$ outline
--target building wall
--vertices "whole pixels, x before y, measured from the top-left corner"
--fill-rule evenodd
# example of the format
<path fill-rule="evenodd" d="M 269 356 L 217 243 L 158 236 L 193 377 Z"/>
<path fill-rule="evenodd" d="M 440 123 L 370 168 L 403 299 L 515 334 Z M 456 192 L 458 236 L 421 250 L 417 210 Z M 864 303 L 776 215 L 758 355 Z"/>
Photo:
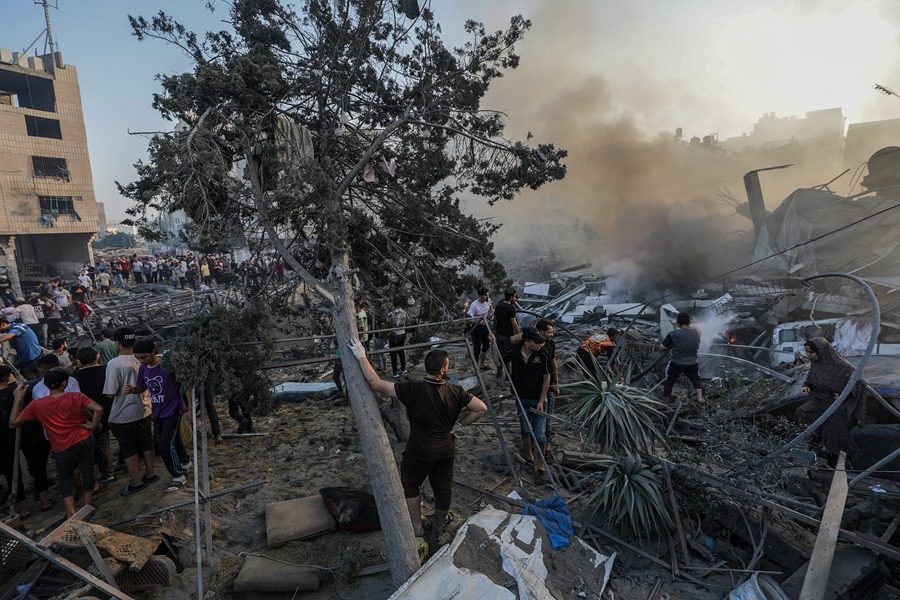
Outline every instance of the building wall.
<path fill-rule="evenodd" d="M 0 235 L 16 236 L 16 247 L 36 247 L 21 236 L 40 235 L 43 244 L 56 245 L 77 254 L 65 262 L 81 262 L 89 253 L 87 246 L 91 237 L 99 231 L 98 213 L 92 179 L 77 71 L 74 66 L 64 65 L 58 52 L 55 65 L 49 55 L 24 60 L 13 55 L 11 64 L 1 61 L 10 59 L 10 54 L 0 50 L 0 78 L 5 74 L 24 74 L 52 82 L 56 110 L 39 110 L 27 107 L 21 98 L 0 95 L 0 208 Z M 28 135 L 27 116 L 58 120 L 62 139 Z M 22 261 L 43 263 L 46 271 L 57 271 L 58 252 L 38 245 L 37 251 L 17 259 L 19 271 L 25 271 Z M 36 176 L 33 156 L 64 159 L 68 176 Z M 76 214 L 59 214 L 54 217 L 41 208 L 39 196 L 73 198 L 72 206 Z M 55 238 L 66 234 L 78 234 L 67 240 Z M 81 244 L 85 245 L 84 251 L 78 250 Z"/>

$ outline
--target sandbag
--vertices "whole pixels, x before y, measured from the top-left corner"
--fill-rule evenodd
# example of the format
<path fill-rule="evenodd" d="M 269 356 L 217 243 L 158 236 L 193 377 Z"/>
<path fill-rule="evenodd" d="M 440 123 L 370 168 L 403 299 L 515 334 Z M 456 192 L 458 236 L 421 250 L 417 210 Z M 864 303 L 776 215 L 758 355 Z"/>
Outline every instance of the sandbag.
<path fill-rule="evenodd" d="M 242 567 L 234 583 L 234 592 L 280 592 L 313 591 L 317 590 L 320 584 L 319 571 L 313 568 L 296 566 L 258 556 L 246 556 Z"/>
<path fill-rule="evenodd" d="M 320 489 L 320 494 L 329 512 L 337 523 L 338 529 L 343 531 L 359 533 L 377 531 L 381 529 L 380 521 L 374 496 L 366 492 L 344 487 L 330 487 Z"/>
<path fill-rule="evenodd" d="M 267 544 L 268 548 L 274 548 L 294 540 L 304 540 L 328 532 L 336 531 L 336 524 L 334 519 L 320 496 L 315 495 L 301 498 L 268 504 L 265 509 Z"/>

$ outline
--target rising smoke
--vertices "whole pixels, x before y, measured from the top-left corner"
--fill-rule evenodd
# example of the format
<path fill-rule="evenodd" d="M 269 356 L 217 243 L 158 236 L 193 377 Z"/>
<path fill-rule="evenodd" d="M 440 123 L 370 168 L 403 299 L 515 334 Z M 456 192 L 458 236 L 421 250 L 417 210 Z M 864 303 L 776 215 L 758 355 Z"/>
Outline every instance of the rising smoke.
<path fill-rule="evenodd" d="M 569 150 L 567 179 L 481 213 L 495 216 L 504 224 L 496 240 L 497 251 L 513 277 L 538 280 L 563 267 L 591 261 L 597 273 L 611 276 L 610 286 L 621 299 L 648 299 L 673 290 L 688 290 L 709 277 L 746 263 L 752 254 L 752 228 L 745 208 L 735 211 L 735 202 L 747 202 L 740 176 L 748 170 L 773 165 L 778 157 L 752 152 L 727 153 L 713 143 L 691 145 L 690 136 L 708 133 L 691 129 L 696 122 L 726 121 L 731 108 L 716 97 L 715 81 L 704 87 L 680 86 L 662 79 L 659 73 L 633 72 L 623 78 L 622 56 L 608 58 L 618 62 L 606 69 L 607 56 L 595 53 L 597 37 L 615 35 L 614 24 L 601 17 L 602 4 L 589 2 L 539 3 L 529 16 L 536 25 L 519 49 L 522 59 L 521 68 L 498 83 L 485 103 L 510 114 L 510 131 L 519 138 L 531 131 L 538 141 L 550 141 Z M 771 210 L 794 188 L 819 184 L 836 175 L 830 166 L 822 172 L 808 166 L 768 175 L 763 187 Z M 644 123 L 649 113 L 672 126 L 667 132 L 649 132 Z M 685 126 L 685 140 L 674 140 L 675 128 Z M 628 44 L 654 44 L 658 41 L 631 39 Z M 691 106 L 691 113 L 679 114 L 676 107 Z M 753 120 L 741 120 L 749 130 Z M 614 69 L 616 78 L 604 75 Z"/>

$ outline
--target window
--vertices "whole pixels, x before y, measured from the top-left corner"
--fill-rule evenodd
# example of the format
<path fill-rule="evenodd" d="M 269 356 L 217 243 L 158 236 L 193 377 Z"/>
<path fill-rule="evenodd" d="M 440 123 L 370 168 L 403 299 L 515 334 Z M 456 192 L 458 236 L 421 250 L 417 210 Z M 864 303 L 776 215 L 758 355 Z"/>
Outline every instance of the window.
<path fill-rule="evenodd" d="M 58 139 L 62 139 L 60 124 L 59 120 L 25 115 L 27 135 L 34 137 L 41 137 Z"/>
<path fill-rule="evenodd" d="M 35 177 L 40 177 L 53 178 L 61 180 L 69 181 L 69 175 L 66 160 L 61 158 L 34 156 L 32 158 Z"/>
<path fill-rule="evenodd" d="M 0 69 L 0 96 L 16 97 L 18 107 L 28 108 L 50 112 L 56 111 L 54 86 L 53 79 L 20 73 L 15 71 Z M 6 103 L 16 105 L 11 97 Z"/>
<path fill-rule="evenodd" d="M 74 203 L 75 198 L 71 197 L 55 196 L 39 196 L 40 207 L 42 214 L 77 214 L 75 210 Z"/>

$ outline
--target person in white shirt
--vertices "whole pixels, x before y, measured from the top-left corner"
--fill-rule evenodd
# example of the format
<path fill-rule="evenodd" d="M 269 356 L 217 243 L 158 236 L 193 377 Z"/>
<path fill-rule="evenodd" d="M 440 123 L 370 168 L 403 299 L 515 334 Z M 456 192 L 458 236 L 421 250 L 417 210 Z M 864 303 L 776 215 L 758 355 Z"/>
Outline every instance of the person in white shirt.
<path fill-rule="evenodd" d="M 484 362 L 491 346 L 489 329 L 486 322 L 493 318 L 494 307 L 489 297 L 489 290 L 481 287 L 478 291 L 478 298 L 470 304 L 467 313 L 473 326 L 471 333 L 475 358 L 481 370 L 489 369 Z M 495 358 L 495 362 L 500 363 Z"/>

